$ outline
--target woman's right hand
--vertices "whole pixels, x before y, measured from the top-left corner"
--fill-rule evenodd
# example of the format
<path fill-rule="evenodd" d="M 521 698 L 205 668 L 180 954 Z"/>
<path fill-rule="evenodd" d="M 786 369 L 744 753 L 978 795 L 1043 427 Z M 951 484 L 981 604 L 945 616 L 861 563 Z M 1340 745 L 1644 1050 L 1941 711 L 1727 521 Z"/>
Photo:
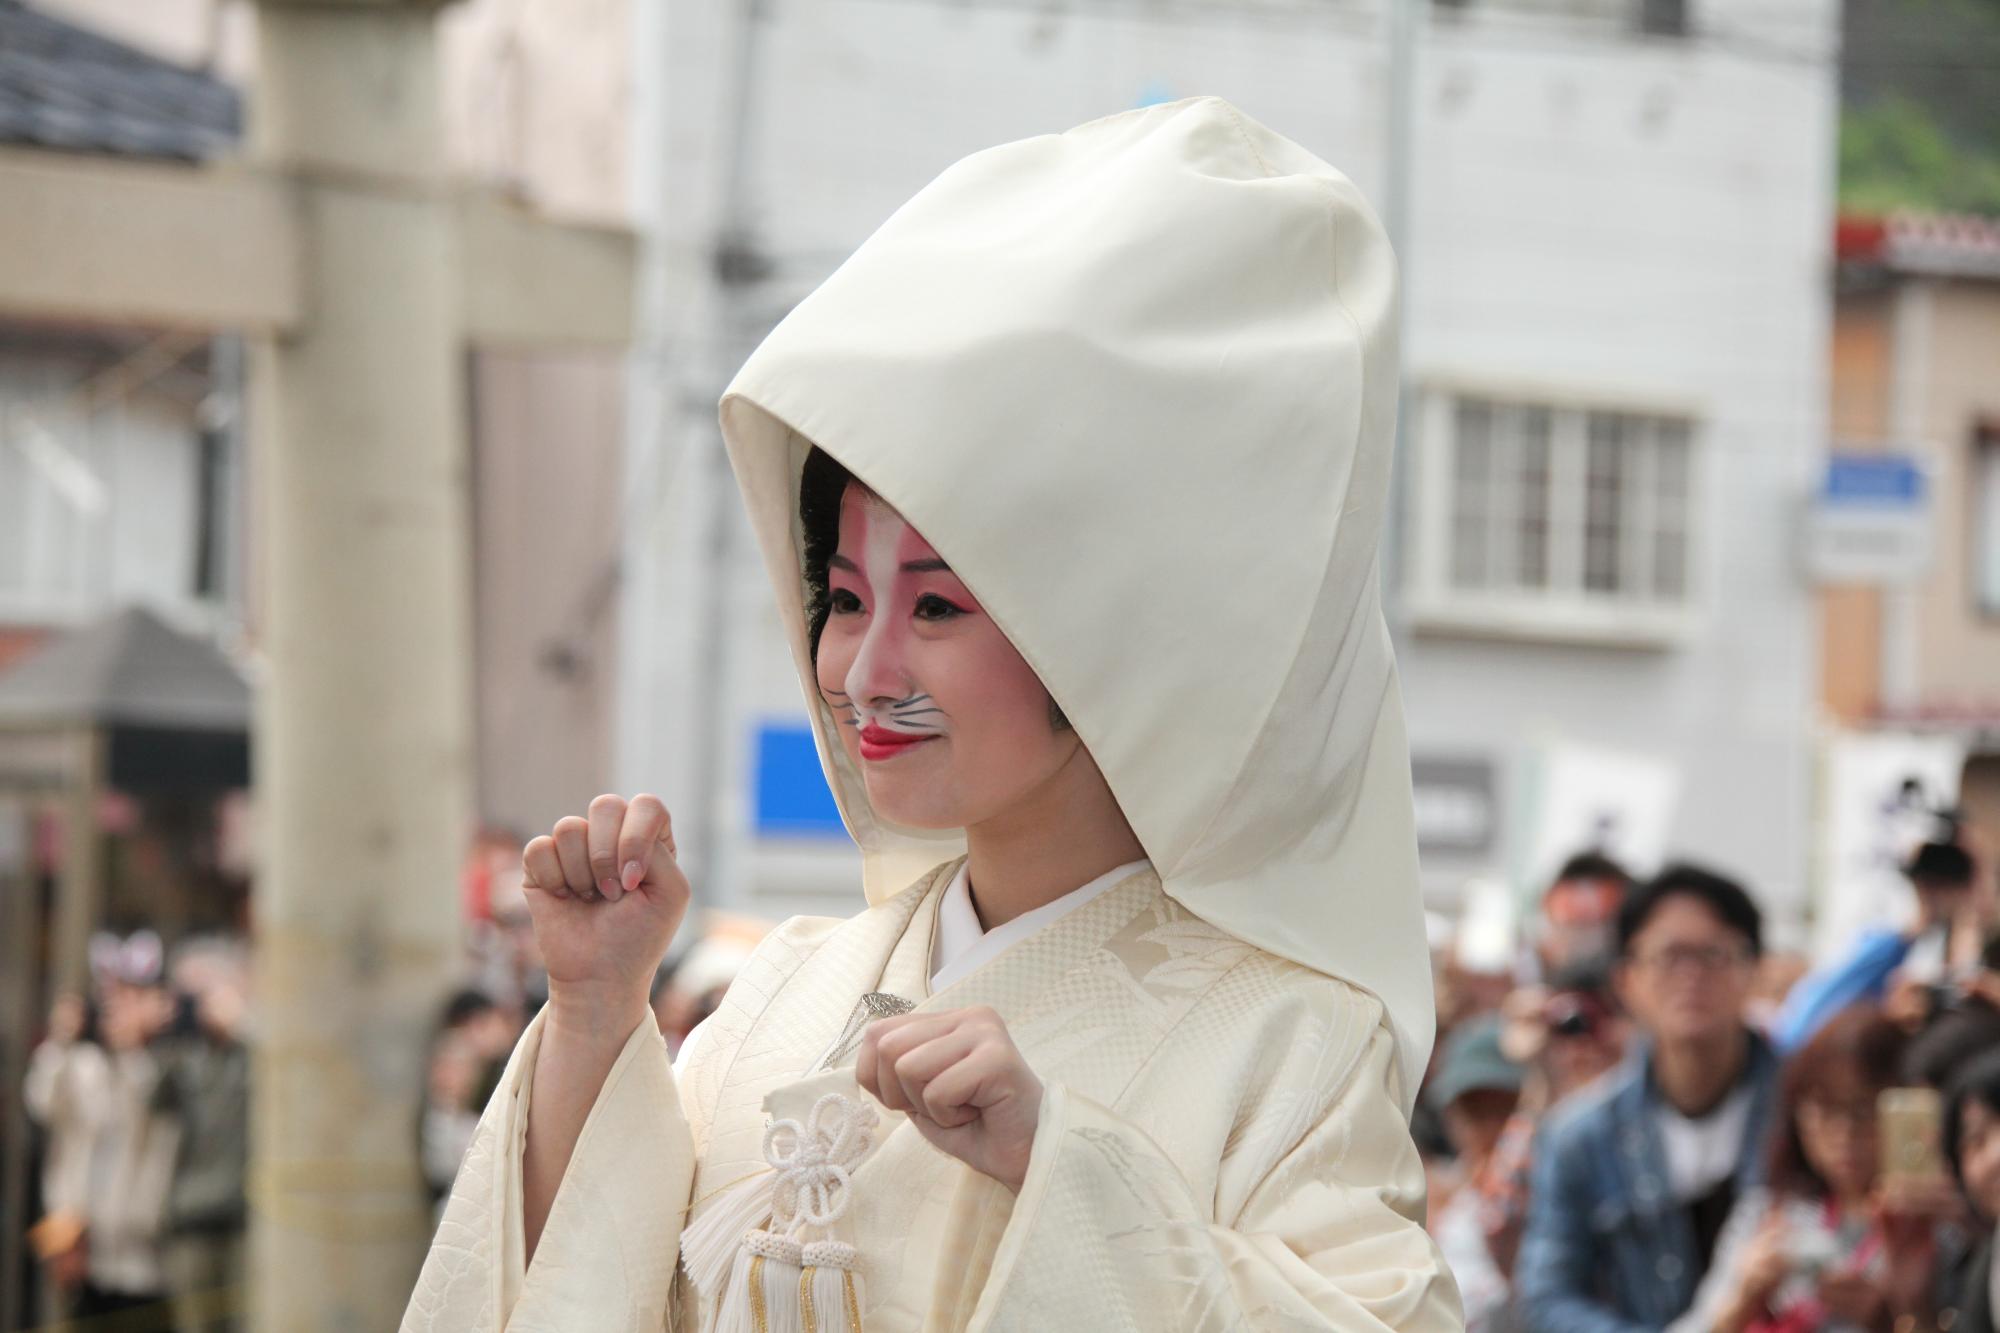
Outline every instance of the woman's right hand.
<path fill-rule="evenodd" d="M 596 1016 L 623 1018 L 644 1009 L 654 974 L 671 943 L 690 903 L 690 885 L 677 864 L 669 814 L 658 797 L 641 793 L 629 802 L 616 795 L 601 795 L 591 802 L 587 816 L 559 819 L 550 835 L 534 838 L 524 849 L 524 886 L 536 936 L 549 977 L 550 1005 L 584 1021 Z"/>

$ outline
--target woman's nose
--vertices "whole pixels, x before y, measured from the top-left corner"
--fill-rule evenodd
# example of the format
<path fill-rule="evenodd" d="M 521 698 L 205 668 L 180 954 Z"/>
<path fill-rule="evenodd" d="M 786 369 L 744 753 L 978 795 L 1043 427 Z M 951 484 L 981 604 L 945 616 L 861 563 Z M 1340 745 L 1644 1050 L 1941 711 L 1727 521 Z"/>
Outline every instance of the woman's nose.
<path fill-rule="evenodd" d="M 906 697 L 911 691 L 908 684 L 906 654 L 899 625 L 890 616 L 877 616 L 872 618 L 844 683 L 850 698 L 862 704 L 891 702 Z"/>

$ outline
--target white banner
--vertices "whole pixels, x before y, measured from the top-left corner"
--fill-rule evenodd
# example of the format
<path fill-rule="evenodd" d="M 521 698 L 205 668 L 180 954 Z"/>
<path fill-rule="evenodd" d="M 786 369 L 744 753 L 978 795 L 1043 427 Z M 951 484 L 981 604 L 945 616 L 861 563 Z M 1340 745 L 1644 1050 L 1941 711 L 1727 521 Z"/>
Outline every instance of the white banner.
<path fill-rule="evenodd" d="M 1813 955 L 1820 960 L 1846 947 L 1860 931 L 1870 926 L 1901 925 L 1914 904 L 1900 869 L 1916 846 L 1937 833 L 1936 811 L 1956 804 L 1964 761 L 1964 744 L 1955 737 L 1882 733 L 1850 733 L 1835 736 L 1826 746 L 1826 775 L 1820 837 L 1823 859 L 1813 927 Z"/>
<path fill-rule="evenodd" d="M 1613 857 L 1635 875 L 1645 876 L 1656 870 L 1665 855 L 1681 779 L 1675 765 L 1657 757 L 1559 743 L 1545 746 L 1538 757 L 1532 820 L 1523 880 L 1529 894 L 1538 894 L 1567 858 L 1582 851 L 1599 850 Z"/>

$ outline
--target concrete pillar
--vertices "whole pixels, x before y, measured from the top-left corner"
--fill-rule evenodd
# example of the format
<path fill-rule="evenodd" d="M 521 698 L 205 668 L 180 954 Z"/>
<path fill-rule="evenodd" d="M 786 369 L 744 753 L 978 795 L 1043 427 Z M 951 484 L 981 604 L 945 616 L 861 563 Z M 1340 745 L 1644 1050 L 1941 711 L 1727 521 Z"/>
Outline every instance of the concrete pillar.
<path fill-rule="evenodd" d="M 397 1326 L 431 1231 L 415 1147 L 425 1036 L 457 963 L 456 882 L 472 796 L 468 472 L 458 230 L 445 186 L 432 4 L 333 4 L 264 0 L 252 132 L 258 164 L 294 187 L 306 315 L 297 330 L 253 348 L 251 419 L 256 540 L 263 565 L 261 628 L 270 671 L 260 694 L 255 773 L 264 851 L 255 907 L 258 1027 L 254 1081 L 251 1327 L 275 1330 L 382 1330 Z"/>

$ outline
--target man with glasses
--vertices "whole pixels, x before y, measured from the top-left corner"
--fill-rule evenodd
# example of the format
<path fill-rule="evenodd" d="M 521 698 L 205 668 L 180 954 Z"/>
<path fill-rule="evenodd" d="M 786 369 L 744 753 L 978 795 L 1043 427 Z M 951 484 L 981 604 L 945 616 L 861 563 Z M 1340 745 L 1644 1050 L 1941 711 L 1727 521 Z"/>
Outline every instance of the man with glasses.
<path fill-rule="evenodd" d="M 1678 864 L 1629 895 L 1618 916 L 1616 989 L 1643 1038 L 1625 1064 L 1594 1090 L 1581 1093 L 1546 1125 L 1536 1157 L 1526 1234 L 1516 1274 L 1525 1325 L 1541 1333 L 1617 1333 L 1664 1328 L 1687 1310 L 1735 1198 L 1755 1183 L 1778 1061 L 1766 1043 L 1747 1026 L 1744 1017 L 1761 948 L 1761 914 L 1741 885 L 1710 871 Z"/>

